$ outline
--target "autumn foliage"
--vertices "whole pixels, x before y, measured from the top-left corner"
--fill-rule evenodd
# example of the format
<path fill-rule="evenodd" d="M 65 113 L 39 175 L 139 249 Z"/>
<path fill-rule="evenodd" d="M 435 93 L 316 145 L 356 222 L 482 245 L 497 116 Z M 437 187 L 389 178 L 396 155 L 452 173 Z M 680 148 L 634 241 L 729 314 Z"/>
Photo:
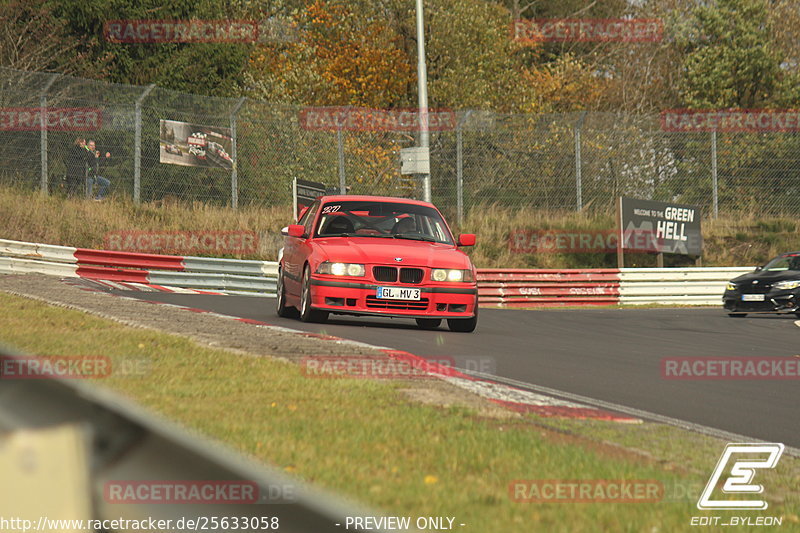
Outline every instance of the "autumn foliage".
<path fill-rule="evenodd" d="M 279 88 L 274 94 L 278 99 L 309 105 L 347 105 L 367 107 L 388 107 L 399 102 L 415 79 L 414 71 L 407 55 L 400 47 L 400 38 L 389 25 L 379 20 L 364 20 L 342 3 L 333 3 L 318 0 L 296 15 L 299 38 L 297 42 L 260 46 L 252 53 L 251 66 L 266 84 Z"/>

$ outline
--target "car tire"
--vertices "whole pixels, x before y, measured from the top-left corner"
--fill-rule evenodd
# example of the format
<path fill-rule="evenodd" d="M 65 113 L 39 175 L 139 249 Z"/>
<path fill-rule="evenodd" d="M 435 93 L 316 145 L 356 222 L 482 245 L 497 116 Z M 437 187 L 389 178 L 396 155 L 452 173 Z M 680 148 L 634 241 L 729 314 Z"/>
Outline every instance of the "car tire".
<path fill-rule="evenodd" d="M 796 312 L 795 313 L 796 317 L 800 318 L 800 311 Z"/>
<path fill-rule="evenodd" d="M 443 320 L 439 319 L 417 318 L 416 322 L 419 328 L 428 330 L 437 329 L 441 324 Z"/>
<path fill-rule="evenodd" d="M 285 286 L 283 278 L 282 269 L 279 269 L 276 290 L 276 312 L 279 317 L 288 318 L 296 318 L 300 315 L 298 311 L 295 307 L 287 306 L 286 304 L 285 291 Z"/>
<path fill-rule="evenodd" d="M 301 288 L 301 298 L 300 319 L 304 322 L 323 322 L 327 320 L 329 313 L 325 311 L 314 310 L 311 306 L 312 297 L 311 290 L 311 277 L 310 268 L 307 264 L 304 269 Z"/>
<path fill-rule="evenodd" d="M 747 313 L 728 313 L 729 318 L 730 317 L 739 318 L 743 318 L 747 316 Z"/>
<path fill-rule="evenodd" d="M 454 332 L 459 332 L 468 333 L 472 332 L 476 329 L 478 320 L 478 302 L 476 296 L 475 309 L 475 314 L 472 318 L 466 319 L 448 319 L 447 321 L 449 329 Z"/>

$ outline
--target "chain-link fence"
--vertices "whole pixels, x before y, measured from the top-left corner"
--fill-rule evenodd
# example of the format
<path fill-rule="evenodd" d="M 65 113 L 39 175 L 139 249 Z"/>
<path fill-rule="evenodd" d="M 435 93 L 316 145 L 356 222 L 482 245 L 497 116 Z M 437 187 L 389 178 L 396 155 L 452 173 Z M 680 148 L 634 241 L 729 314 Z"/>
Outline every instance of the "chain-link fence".
<path fill-rule="evenodd" d="M 72 192 L 94 172 L 110 180 L 110 194 L 130 197 L 135 202 L 192 201 L 229 206 L 290 204 L 292 178 L 321 182 L 336 188 L 343 181 L 351 193 L 422 197 L 422 187 L 416 176 L 401 175 L 400 150 L 416 145 L 416 131 L 407 127 L 353 127 L 343 122 L 338 128 L 310 126 L 305 109 L 248 99 L 206 97 L 154 87 L 127 86 L 46 73 L 32 73 L 0 68 L 0 182 L 57 194 Z M 603 113 L 512 115 L 470 110 L 456 112 L 450 125 L 430 134 L 432 200 L 455 221 L 476 206 L 612 210 L 619 195 L 700 205 L 710 214 L 796 215 L 800 210 L 800 138 L 796 132 L 687 133 L 663 131 L 659 117 Z M 76 138 L 93 139 L 100 156 L 95 168 L 76 171 Z"/>

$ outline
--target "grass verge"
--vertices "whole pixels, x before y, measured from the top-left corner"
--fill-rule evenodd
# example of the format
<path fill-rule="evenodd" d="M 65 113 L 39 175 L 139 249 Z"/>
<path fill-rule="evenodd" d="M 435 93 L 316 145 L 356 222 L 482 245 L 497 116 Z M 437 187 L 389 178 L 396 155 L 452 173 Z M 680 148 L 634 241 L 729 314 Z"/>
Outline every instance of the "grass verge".
<path fill-rule="evenodd" d="M 133 362 L 145 361 L 143 375 L 113 375 L 98 381 L 171 419 L 331 491 L 347 496 L 399 516 L 454 516 L 462 531 L 686 531 L 691 516 L 703 514 L 695 508 L 696 494 L 657 503 L 515 503 L 508 495 L 512 480 L 658 480 L 666 487 L 691 487 L 705 483 L 723 447 L 719 441 L 667 427 L 649 424 L 623 426 L 606 422 L 564 421 L 527 416 L 501 420 L 481 417 L 475 410 L 460 407 L 444 408 L 413 403 L 400 390 L 409 383 L 306 378 L 295 364 L 203 347 L 183 337 L 127 327 L 108 320 L 0 293 L 0 340 L 29 353 L 41 355 L 105 355 L 117 369 Z M 796 459 L 784 457 L 779 468 L 758 479 L 768 487 L 769 515 L 784 516 L 785 524 L 797 524 L 799 468 Z"/>

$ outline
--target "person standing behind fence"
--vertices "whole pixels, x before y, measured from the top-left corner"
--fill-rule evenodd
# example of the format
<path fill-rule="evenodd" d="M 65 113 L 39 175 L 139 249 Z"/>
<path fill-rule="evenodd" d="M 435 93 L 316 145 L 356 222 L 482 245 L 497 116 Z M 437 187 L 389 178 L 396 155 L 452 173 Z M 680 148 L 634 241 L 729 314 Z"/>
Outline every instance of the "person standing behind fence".
<path fill-rule="evenodd" d="M 69 196 L 80 195 L 81 188 L 85 182 L 87 175 L 89 160 L 89 155 L 85 145 L 85 138 L 78 137 L 68 151 L 66 162 L 66 191 Z"/>
<path fill-rule="evenodd" d="M 88 144 L 86 148 L 89 154 L 90 168 L 86 181 L 87 196 L 91 197 L 93 186 L 97 184 L 97 191 L 94 199 L 99 201 L 105 198 L 110 181 L 100 174 L 100 169 L 102 158 L 99 150 L 96 150 L 96 144 L 94 140 L 89 140 Z M 105 152 L 105 159 L 111 158 L 110 152 Z"/>

